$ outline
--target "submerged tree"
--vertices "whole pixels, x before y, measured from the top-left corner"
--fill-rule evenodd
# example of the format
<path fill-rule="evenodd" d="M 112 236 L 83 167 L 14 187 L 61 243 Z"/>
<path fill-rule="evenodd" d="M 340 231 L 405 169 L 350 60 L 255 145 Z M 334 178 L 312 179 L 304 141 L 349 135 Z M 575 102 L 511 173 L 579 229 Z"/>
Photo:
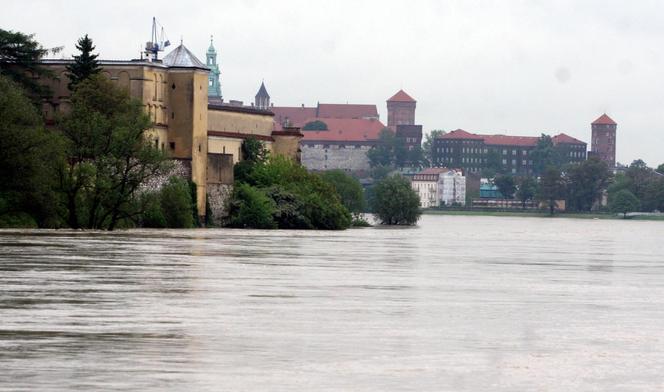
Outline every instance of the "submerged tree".
<path fill-rule="evenodd" d="M 530 177 L 521 177 L 518 182 L 518 188 L 516 192 L 516 198 L 520 200 L 522 204 L 522 208 L 526 208 L 526 202 L 533 199 L 537 193 L 537 182 L 534 178 Z"/>
<path fill-rule="evenodd" d="M 556 207 L 556 202 L 564 197 L 565 189 L 565 184 L 560 171 L 554 167 L 549 166 L 544 172 L 540 180 L 539 188 L 537 196 L 538 200 L 539 200 L 546 204 L 550 212 L 550 215 L 553 215 Z"/>
<path fill-rule="evenodd" d="M 624 189 L 616 193 L 616 195 L 612 198 L 609 207 L 612 212 L 619 213 L 623 213 L 623 218 L 627 218 L 627 213 L 630 212 L 637 211 L 639 207 L 639 201 L 637 197 L 629 191 Z"/>
<path fill-rule="evenodd" d="M 421 214 L 419 197 L 413 189 L 408 181 L 399 175 L 393 175 L 376 183 L 372 190 L 372 198 L 371 203 L 373 212 L 376 217 L 382 224 L 391 225 L 414 225 L 418 221 Z"/>
<path fill-rule="evenodd" d="M 93 45 L 93 41 L 86 35 L 77 41 L 76 47 L 80 52 L 80 54 L 74 56 L 74 62 L 66 67 L 68 72 L 67 75 L 70 81 L 68 85 L 68 89 L 72 90 L 80 83 L 84 80 L 100 72 L 101 68 L 97 59 L 98 55 L 91 53 L 96 48 Z"/>

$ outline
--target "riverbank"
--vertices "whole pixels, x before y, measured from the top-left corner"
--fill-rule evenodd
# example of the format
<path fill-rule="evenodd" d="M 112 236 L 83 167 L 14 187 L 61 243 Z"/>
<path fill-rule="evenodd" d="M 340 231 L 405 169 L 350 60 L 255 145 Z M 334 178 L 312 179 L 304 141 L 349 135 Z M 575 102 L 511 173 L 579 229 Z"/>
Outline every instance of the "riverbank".
<path fill-rule="evenodd" d="M 454 210 L 432 209 L 422 209 L 423 214 L 434 215 L 477 216 L 517 217 L 557 218 L 590 219 L 612 219 L 623 220 L 622 216 L 618 214 L 608 213 L 580 213 L 558 212 L 551 216 L 546 210 L 538 211 L 528 210 L 524 211 L 518 210 L 509 211 L 503 210 L 498 211 L 476 210 Z M 643 220 L 664 221 L 664 215 L 628 215 L 627 219 L 632 220 Z"/>

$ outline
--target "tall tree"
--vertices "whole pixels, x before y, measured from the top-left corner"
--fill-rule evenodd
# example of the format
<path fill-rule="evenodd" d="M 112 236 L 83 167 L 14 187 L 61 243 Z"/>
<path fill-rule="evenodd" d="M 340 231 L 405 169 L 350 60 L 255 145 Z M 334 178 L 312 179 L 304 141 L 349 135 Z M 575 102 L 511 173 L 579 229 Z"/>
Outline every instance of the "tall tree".
<path fill-rule="evenodd" d="M 113 230 L 122 219 L 134 219 L 142 212 L 133 201 L 140 187 L 149 180 L 163 175 L 169 167 L 165 156 L 155 148 L 144 132 L 152 123 L 144 112 L 141 102 L 130 97 L 126 91 L 117 87 L 103 76 L 96 75 L 80 82 L 72 95 L 70 113 L 58 124 L 67 139 L 67 166 L 62 174 L 62 187 L 67 197 L 70 227 L 76 228 L 81 225 L 91 228 Z"/>
<path fill-rule="evenodd" d="M 358 180 L 350 176 L 341 170 L 332 170 L 321 173 L 321 177 L 324 181 L 333 186 L 336 191 L 339 195 L 344 206 L 356 217 L 366 210 L 366 205 L 363 188 Z"/>
<path fill-rule="evenodd" d="M 432 130 L 426 135 L 422 146 L 425 162 L 428 166 L 434 166 L 433 156 L 434 158 L 434 142 L 436 138 L 445 134 L 446 133 L 444 130 L 436 129 L 437 130 Z"/>
<path fill-rule="evenodd" d="M 551 166 L 559 168 L 560 166 L 560 158 L 558 150 L 554 146 L 552 137 L 550 135 L 542 134 L 537 142 L 536 147 L 532 150 L 531 155 L 533 162 L 533 169 L 536 175 L 542 174 L 547 167 Z"/>
<path fill-rule="evenodd" d="M 540 179 L 539 188 L 537 196 L 536 198 L 546 204 L 550 211 L 550 214 L 553 215 L 556 207 L 556 202 L 564 197 L 565 189 L 565 184 L 560 171 L 556 167 L 550 166 L 545 169 Z"/>
<path fill-rule="evenodd" d="M 389 128 L 385 128 L 379 132 L 379 138 L 376 146 L 367 152 L 367 156 L 369 160 L 371 167 L 382 166 L 392 166 L 395 162 L 395 153 L 394 148 L 397 143 L 397 139 L 394 133 Z"/>
<path fill-rule="evenodd" d="M 54 77 L 54 73 L 40 64 L 40 60 L 50 53 L 54 54 L 62 50 L 62 47 L 47 49 L 41 46 L 38 42 L 34 40 L 34 34 L 29 35 L 19 32 L 9 31 L 0 29 L 0 73 L 9 77 L 22 86 L 27 92 L 36 96 L 47 96 L 50 92 L 48 88 L 42 85 L 37 82 L 38 78 L 43 77 Z"/>
<path fill-rule="evenodd" d="M 655 170 L 659 173 L 664 175 L 664 163 L 662 164 L 660 164 Z"/>
<path fill-rule="evenodd" d="M 44 129 L 41 116 L 19 85 L 8 78 L 0 74 L 0 139 L 2 143 L 0 150 L 0 222 L 3 215 L 28 214 L 39 226 L 58 227 L 58 198 L 55 191 L 58 168 L 65 161 L 62 152 L 62 139 L 59 133 Z"/>
<path fill-rule="evenodd" d="M 504 198 L 512 199 L 516 190 L 516 186 L 514 178 L 510 175 L 501 175 L 494 178 L 494 183 Z"/>
<path fill-rule="evenodd" d="M 596 203 L 600 201 L 602 194 L 607 188 L 613 176 L 609 169 L 607 164 L 595 156 L 577 165 L 572 165 L 568 168 L 566 173 L 568 190 L 567 195 L 567 208 L 572 210 L 581 211 L 590 211 Z"/>
<path fill-rule="evenodd" d="M 612 212 L 619 213 L 623 213 L 623 218 L 626 218 L 626 214 L 629 212 L 637 211 L 639 206 L 639 201 L 637 197 L 629 191 L 625 189 L 623 189 L 616 194 L 612 199 L 610 203 L 609 207 Z"/>
<path fill-rule="evenodd" d="M 80 52 L 80 54 L 74 56 L 74 62 L 66 67 L 68 72 L 67 75 L 70 81 L 67 87 L 73 91 L 75 87 L 84 80 L 100 72 L 101 68 L 97 59 L 98 55 L 91 52 L 95 49 L 95 47 L 91 38 L 89 38 L 87 34 L 77 41 L 76 47 Z"/>
<path fill-rule="evenodd" d="M 534 178 L 530 177 L 521 177 L 518 182 L 518 188 L 516 193 L 516 197 L 522 202 L 522 206 L 525 210 L 526 202 L 533 199 L 537 192 L 537 182 Z"/>

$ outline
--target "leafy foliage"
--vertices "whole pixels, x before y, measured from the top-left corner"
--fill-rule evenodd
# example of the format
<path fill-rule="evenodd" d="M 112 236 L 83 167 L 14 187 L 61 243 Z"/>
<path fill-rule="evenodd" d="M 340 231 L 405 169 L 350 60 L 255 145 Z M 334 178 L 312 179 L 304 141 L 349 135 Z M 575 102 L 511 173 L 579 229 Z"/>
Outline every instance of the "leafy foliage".
<path fill-rule="evenodd" d="M 162 187 L 160 194 L 160 200 L 161 206 L 167 227 L 176 228 L 190 228 L 194 227 L 194 222 L 192 214 L 193 209 L 190 186 L 187 181 L 179 177 L 170 177 L 168 183 Z"/>
<path fill-rule="evenodd" d="M 140 101 L 130 98 L 126 91 L 117 87 L 100 75 L 95 75 L 81 82 L 72 95 L 70 113 L 57 124 L 66 138 L 67 165 L 60 174 L 62 190 L 67 199 L 68 221 L 71 228 L 81 227 L 112 229 L 123 219 L 136 219 L 142 212 L 134 201 L 139 187 L 150 179 L 164 174 L 169 166 L 164 155 L 152 146 L 151 141 L 146 138 L 144 132 L 151 124 L 143 109 Z"/>
<path fill-rule="evenodd" d="M 446 132 L 443 130 L 431 130 L 427 135 L 426 133 L 423 143 L 422 147 L 423 155 L 425 163 L 429 166 L 433 166 L 433 158 L 434 154 L 433 152 L 434 146 L 434 142 L 436 138 L 445 134 Z"/>
<path fill-rule="evenodd" d="M 560 168 L 561 159 L 559 151 L 555 148 L 552 137 L 550 135 L 542 134 L 539 139 L 535 148 L 531 151 L 531 155 L 533 162 L 533 169 L 535 174 L 541 174 L 549 167 L 553 167 Z"/>
<path fill-rule="evenodd" d="M 566 172 L 567 188 L 567 209 L 579 211 L 590 211 L 595 203 L 600 201 L 603 192 L 609 184 L 613 176 L 606 163 L 594 157 L 577 165 L 573 165 L 569 166 Z"/>
<path fill-rule="evenodd" d="M 508 199 L 512 199 L 516 190 L 516 186 L 514 178 L 510 175 L 501 175 L 494 178 L 494 183 L 498 189 L 498 190 L 504 197 Z"/>
<path fill-rule="evenodd" d="M 328 127 L 326 123 L 322 121 L 318 120 L 317 120 L 306 123 L 302 129 L 304 131 L 327 131 Z"/>
<path fill-rule="evenodd" d="M 550 214 L 553 215 L 556 207 L 556 201 L 562 199 L 565 194 L 565 183 L 560 171 L 556 168 L 550 165 L 544 172 L 541 177 L 537 197 L 537 199 L 546 204 L 550 211 Z"/>
<path fill-rule="evenodd" d="M 31 221 L 43 227 L 58 227 L 62 224 L 59 219 L 59 197 L 55 191 L 59 167 L 65 161 L 62 153 L 63 139 L 58 133 L 45 130 L 40 115 L 19 85 L 4 76 L 0 75 L 0 139 L 2 143 L 0 150 L 0 217 L 7 215 L 15 216 L 10 221 L 17 222 Z"/>
<path fill-rule="evenodd" d="M 415 225 L 421 215 L 419 198 L 417 194 L 411 187 L 408 181 L 402 177 L 397 175 L 393 175 L 376 183 L 373 188 L 371 204 L 374 214 L 381 224 L 392 225 Z"/>
<path fill-rule="evenodd" d="M 322 179 L 333 187 L 340 197 L 343 204 L 351 213 L 358 214 L 365 211 L 367 206 L 365 201 L 363 188 L 358 180 L 350 176 L 341 170 L 331 170 L 322 173 L 321 175 Z"/>
<path fill-rule="evenodd" d="M 15 81 L 29 93 L 39 96 L 47 96 L 51 93 L 48 88 L 36 82 L 37 78 L 42 77 L 55 77 L 54 73 L 46 68 L 40 65 L 39 61 L 45 57 L 49 52 L 54 53 L 59 52 L 62 48 L 45 49 L 38 42 L 34 40 L 34 35 L 29 35 L 19 32 L 9 31 L 0 29 L 0 73 L 7 76 Z"/>
<path fill-rule="evenodd" d="M 230 225 L 234 227 L 276 228 L 291 229 L 344 229 L 350 226 L 351 218 L 350 213 L 343 205 L 335 189 L 318 175 L 310 173 L 302 166 L 289 159 L 277 156 L 269 159 L 268 162 L 255 164 L 249 167 L 242 180 L 236 178 L 236 187 L 242 186 L 241 190 L 233 194 L 230 206 Z M 260 208 L 261 220 L 245 211 L 248 206 L 256 206 Z M 268 220 L 262 218 L 264 210 L 269 214 L 274 225 Z M 264 203 L 267 199 L 271 203 Z M 245 188 L 251 188 L 251 192 Z M 263 196 L 256 196 L 257 193 Z"/>
<path fill-rule="evenodd" d="M 74 62 L 66 67 L 67 71 L 67 75 L 70 81 L 68 85 L 69 90 L 73 90 L 79 83 L 88 78 L 99 73 L 101 68 L 97 59 L 98 55 L 91 53 L 95 48 L 91 39 L 86 35 L 77 41 L 76 47 L 81 53 L 78 55 L 74 56 Z"/>
<path fill-rule="evenodd" d="M 522 205 L 525 209 L 526 202 L 533 199 L 536 196 L 538 188 L 538 183 L 534 178 L 530 177 L 523 177 L 518 180 L 518 182 L 516 194 L 516 198 L 522 202 Z"/>
<path fill-rule="evenodd" d="M 626 218 L 628 212 L 637 211 L 639 206 L 639 201 L 637 197 L 628 190 L 624 189 L 616 193 L 616 194 L 612 199 L 610 203 L 609 207 L 612 212 L 619 213 L 623 213 L 623 217 Z"/>

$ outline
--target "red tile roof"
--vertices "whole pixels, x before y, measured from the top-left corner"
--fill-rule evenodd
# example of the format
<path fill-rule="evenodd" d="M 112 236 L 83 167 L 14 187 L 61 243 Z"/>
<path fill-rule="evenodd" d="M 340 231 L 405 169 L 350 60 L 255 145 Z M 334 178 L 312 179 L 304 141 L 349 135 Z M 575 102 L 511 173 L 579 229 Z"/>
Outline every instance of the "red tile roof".
<path fill-rule="evenodd" d="M 607 114 L 604 114 L 601 116 L 593 122 L 592 121 L 592 125 L 598 125 L 596 124 L 605 125 L 617 125 L 617 123 L 610 118 Z"/>
<path fill-rule="evenodd" d="M 463 140 L 483 140 L 486 145 L 534 147 L 537 143 L 540 137 L 524 136 L 494 135 L 485 135 L 470 133 L 460 129 L 459 129 L 437 137 L 440 139 Z M 584 144 L 586 143 L 563 133 L 552 137 L 554 144 L 562 143 L 565 144 Z"/>
<path fill-rule="evenodd" d="M 269 108 L 274 114 L 274 121 L 280 125 L 283 125 L 287 118 L 291 123 L 294 126 L 302 127 L 307 119 L 314 117 L 316 117 L 316 108 L 306 107 L 275 107 L 277 106 Z"/>
<path fill-rule="evenodd" d="M 316 116 L 320 118 L 340 118 L 351 119 L 374 118 L 378 118 L 378 113 L 376 105 L 364 104 L 318 104 L 318 112 Z"/>
<path fill-rule="evenodd" d="M 381 130 L 385 128 L 384 124 L 378 120 L 358 119 L 345 119 L 323 118 L 312 118 L 305 121 L 308 122 L 319 120 L 327 124 L 328 131 L 310 131 L 302 130 L 304 136 L 302 141 L 343 141 L 356 142 L 377 141 Z"/>
<path fill-rule="evenodd" d="M 397 93 L 387 100 L 387 102 L 417 102 L 414 99 L 401 89 L 397 92 Z"/>
<path fill-rule="evenodd" d="M 480 140 L 484 139 L 483 136 L 471 133 L 468 132 L 461 129 L 458 129 L 442 135 L 437 137 L 439 139 L 465 139 Z"/>
<path fill-rule="evenodd" d="M 567 144 L 586 144 L 586 143 L 582 141 L 563 133 L 562 133 L 558 135 L 557 135 L 552 138 L 554 144 L 560 144 L 558 143 Z"/>
<path fill-rule="evenodd" d="M 485 144 L 490 145 L 499 145 L 522 146 L 527 147 L 536 145 L 539 137 L 516 136 L 500 135 L 487 135 L 483 136 Z"/>

